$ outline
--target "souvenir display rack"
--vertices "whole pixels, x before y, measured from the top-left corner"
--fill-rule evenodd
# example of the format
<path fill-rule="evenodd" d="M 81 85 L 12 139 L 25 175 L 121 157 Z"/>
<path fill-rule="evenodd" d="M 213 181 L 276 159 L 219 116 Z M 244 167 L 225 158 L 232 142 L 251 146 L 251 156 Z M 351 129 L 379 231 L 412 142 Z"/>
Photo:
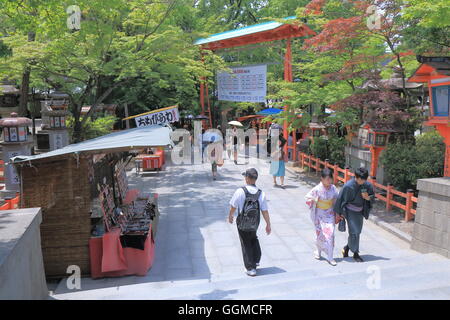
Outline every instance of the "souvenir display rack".
<path fill-rule="evenodd" d="M 96 278 L 127 275 L 133 274 L 138 275 L 145 275 L 153 262 L 154 252 L 154 239 L 159 216 L 157 204 L 157 195 L 145 194 L 139 194 L 138 190 L 129 188 L 126 172 L 126 162 L 121 159 L 106 160 L 111 168 L 109 177 L 103 176 L 95 177 L 102 182 L 97 185 L 99 201 L 102 213 L 102 221 L 104 225 L 104 234 L 97 233 L 100 228 L 95 228 L 95 232 L 89 243 L 91 267 L 91 277 Z M 103 172 L 107 175 L 108 171 Z"/>

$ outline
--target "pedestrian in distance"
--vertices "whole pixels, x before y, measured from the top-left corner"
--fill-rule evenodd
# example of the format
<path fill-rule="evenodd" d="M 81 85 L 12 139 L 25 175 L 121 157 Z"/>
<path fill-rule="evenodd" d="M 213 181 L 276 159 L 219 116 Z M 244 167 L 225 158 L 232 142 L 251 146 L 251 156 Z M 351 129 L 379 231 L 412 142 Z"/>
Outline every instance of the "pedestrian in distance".
<path fill-rule="evenodd" d="M 340 216 L 335 214 L 333 210 L 333 206 L 338 196 L 338 191 L 336 187 L 333 183 L 333 173 L 327 168 L 321 171 L 321 182 L 311 190 L 308 193 L 305 197 L 306 202 L 310 209 L 311 219 L 315 227 L 316 235 L 316 245 L 317 249 L 314 252 L 314 257 L 319 260 L 321 259 L 321 253 L 324 252 L 326 254 L 328 263 L 333 266 L 337 265 L 336 261 L 333 259 L 333 255 L 335 240 L 335 224 L 339 222 Z"/>
<path fill-rule="evenodd" d="M 353 257 L 356 262 L 363 262 L 363 259 L 359 256 L 360 236 L 362 230 L 364 217 L 367 221 L 375 197 L 372 184 L 367 181 L 368 177 L 368 170 L 362 167 L 355 171 L 355 177 L 346 183 L 344 185 L 339 194 L 334 206 L 334 211 L 346 220 L 348 229 L 348 244 L 342 249 L 343 258 L 348 257 L 349 251 L 353 251 Z M 340 231 L 345 231 L 343 227 Z M 342 226 L 346 226 L 344 222 Z"/>
<path fill-rule="evenodd" d="M 257 231 L 260 223 L 260 218 L 261 212 L 266 224 L 265 230 L 268 236 L 271 232 L 271 226 L 266 197 L 265 192 L 256 187 L 256 182 L 258 178 L 258 171 L 254 168 L 249 168 L 242 174 L 245 178 L 246 186 L 237 189 L 230 201 L 230 208 L 228 220 L 232 225 L 234 218 L 234 214 L 237 209 L 238 213 L 236 223 L 240 240 L 244 263 L 247 275 L 252 276 L 256 276 L 256 269 L 260 262 L 261 256 L 261 249 L 257 235 Z"/>
<path fill-rule="evenodd" d="M 209 141 L 207 148 L 208 159 L 211 163 L 212 172 L 213 180 L 217 180 L 217 175 L 218 167 L 221 167 L 223 164 L 223 138 L 220 131 L 219 129 L 217 132 L 212 132 L 204 137 Z"/>
<path fill-rule="evenodd" d="M 285 166 L 285 156 L 284 147 L 287 142 L 282 133 L 279 136 L 277 149 L 273 151 L 271 155 L 270 174 L 273 176 L 274 186 L 278 186 L 277 181 L 277 177 L 280 177 L 281 188 L 284 188 Z"/>

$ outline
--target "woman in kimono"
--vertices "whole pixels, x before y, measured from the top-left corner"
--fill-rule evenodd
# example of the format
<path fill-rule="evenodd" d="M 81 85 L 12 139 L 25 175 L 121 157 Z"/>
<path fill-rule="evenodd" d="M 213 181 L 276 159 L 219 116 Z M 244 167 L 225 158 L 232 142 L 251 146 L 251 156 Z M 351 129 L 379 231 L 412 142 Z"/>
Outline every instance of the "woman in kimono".
<path fill-rule="evenodd" d="M 316 243 L 317 249 L 314 253 L 314 257 L 319 260 L 323 251 L 326 254 L 328 263 L 333 266 L 337 265 L 336 261 L 333 258 L 335 225 L 338 219 L 333 210 L 333 206 L 338 196 L 337 188 L 333 184 L 333 177 L 331 172 L 328 168 L 321 171 L 321 182 L 308 193 L 305 197 L 307 205 L 311 208 L 311 218 L 316 230 Z"/>

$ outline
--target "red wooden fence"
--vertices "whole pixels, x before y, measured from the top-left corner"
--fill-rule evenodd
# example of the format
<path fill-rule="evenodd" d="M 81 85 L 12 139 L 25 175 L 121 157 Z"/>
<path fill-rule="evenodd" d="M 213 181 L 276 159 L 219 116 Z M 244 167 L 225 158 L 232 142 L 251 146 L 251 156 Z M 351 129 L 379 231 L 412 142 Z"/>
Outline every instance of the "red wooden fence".
<path fill-rule="evenodd" d="M 403 210 L 405 213 L 405 221 L 411 220 L 416 213 L 416 209 L 414 209 L 414 205 L 417 205 L 417 197 L 414 196 L 413 190 L 409 190 L 405 193 L 395 190 L 392 185 L 385 186 L 376 182 L 376 178 L 369 178 L 368 181 L 372 183 L 375 189 L 375 194 L 376 198 L 385 202 L 386 204 L 386 210 L 391 210 L 393 206 Z M 308 155 L 302 152 L 299 152 L 299 161 L 302 168 L 306 166 L 315 170 L 316 174 L 317 175 L 321 169 L 326 167 L 334 171 L 334 184 L 338 184 L 340 182 L 345 183 L 355 176 L 348 168 L 343 169 L 336 165 L 331 164 L 327 161 L 324 161 L 311 155 Z M 404 204 L 393 199 L 393 195 L 405 199 Z M 385 190 L 386 194 L 385 196 L 378 192 L 377 189 Z"/>

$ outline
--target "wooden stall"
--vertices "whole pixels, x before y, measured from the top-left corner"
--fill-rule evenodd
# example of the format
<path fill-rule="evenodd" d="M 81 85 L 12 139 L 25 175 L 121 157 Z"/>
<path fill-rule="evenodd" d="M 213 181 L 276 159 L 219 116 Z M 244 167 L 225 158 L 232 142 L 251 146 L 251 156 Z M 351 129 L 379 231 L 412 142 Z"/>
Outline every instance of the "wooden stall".
<path fill-rule="evenodd" d="M 17 157 L 12 160 L 19 172 L 21 183 L 20 208 L 42 207 L 41 237 L 45 271 L 48 278 L 56 278 L 67 276 L 67 268 L 74 265 L 80 267 L 82 274 L 94 277 L 115 276 L 130 274 L 144 275 L 153 263 L 154 241 L 158 220 L 157 195 L 152 193 L 143 193 L 138 190 L 128 188 L 126 169 L 134 154 L 129 151 L 152 146 L 160 147 L 170 144 L 169 129 L 157 126 L 157 128 L 150 127 L 125 130 L 40 155 Z M 121 260 L 123 264 L 115 268 L 110 261 Z M 109 245 L 114 240 L 117 250 L 111 251 Z M 135 242 L 134 235 L 141 240 Z"/>

